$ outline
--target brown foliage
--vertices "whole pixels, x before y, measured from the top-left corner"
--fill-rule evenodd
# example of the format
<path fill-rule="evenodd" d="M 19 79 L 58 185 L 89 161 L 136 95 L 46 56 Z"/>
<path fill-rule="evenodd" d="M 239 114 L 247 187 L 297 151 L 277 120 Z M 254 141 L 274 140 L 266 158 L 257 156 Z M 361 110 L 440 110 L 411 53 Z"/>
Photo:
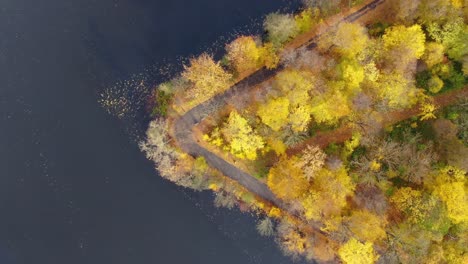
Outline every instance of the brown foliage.
<path fill-rule="evenodd" d="M 353 200 L 359 208 L 363 208 L 380 215 L 384 214 L 388 208 L 388 204 L 386 198 L 381 189 L 375 186 L 363 185 L 358 185 L 356 189 L 355 196 L 354 195 Z"/>

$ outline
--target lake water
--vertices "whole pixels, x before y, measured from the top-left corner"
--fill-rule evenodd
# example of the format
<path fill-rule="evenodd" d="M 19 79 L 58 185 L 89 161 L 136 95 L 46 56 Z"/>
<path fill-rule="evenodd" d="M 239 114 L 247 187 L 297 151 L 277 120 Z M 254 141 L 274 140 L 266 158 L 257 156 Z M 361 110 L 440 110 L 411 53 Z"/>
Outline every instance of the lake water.
<path fill-rule="evenodd" d="M 124 89 L 142 81 L 146 84 L 161 81 L 167 71 L 154 71 L 166 64 L 173 65 L 167 70 L 170 74 L 180 69 L 180 58 L 198 54 L 207 49 L 217 53 L 220 47 L 211 43 L 224 43 L 237 32 L 260 32 L 259 18 L 272 11 L 289 6 L 293 9 L 298 3 L 281 0 L 196 0 L 40 0 L 1 0 L 0 8 L 0 264 L 20 263 L 31 264 L 92 264 L 201 263 L 205 264 L 290 263 L 290 259 L 283 256 L 271 239 L 259 237 L 255 230 L 255 217 L 233 210 L 217 209 L 212 206 L 212 193 L 196 193 L 182 189 L 160 178 L 135 144 L 132 125 L 107 114 L 97 103 L 99 92 L 109 87 Z"/>

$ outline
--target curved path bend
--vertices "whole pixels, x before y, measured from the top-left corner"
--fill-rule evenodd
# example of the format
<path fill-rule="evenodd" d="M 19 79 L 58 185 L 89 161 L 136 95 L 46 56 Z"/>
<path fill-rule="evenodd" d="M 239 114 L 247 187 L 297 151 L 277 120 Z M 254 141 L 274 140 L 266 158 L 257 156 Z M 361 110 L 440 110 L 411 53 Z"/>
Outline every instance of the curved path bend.
<path fill-rule="evenodd" d="M 285 68 L 280 65 L 275 69 L 271 70 L 263 68 L 250 75 L 237 83 L 222 93 L 215 96 L 209 100 L 196 106 L 174 121 L 174 136 L 180 147 L 187 153 L 195 157 L 203 156 L 209 165 L 223 173 L 226 176 L 236 181 L 251 192 L 280 208 L 286 211 L 291 211 L 281 200 L 277 198 L 265 184 L 261 182 L 251 175 L 239 169 L 226 161 L 222 158 L 206 149 L 197 143 L 192 132 L 193 127 L 199 123 L 215 109 L 214 105 L 225 105 L 233 95 L 244 92 L 262 82 L 270 78 Z M 342 22 L 352 22 L 374 9 L 386 0 L 374 0 L 353 13 L 340 20 L 329 28 L 337 25 Z M 317 46 L 316 42 L 322 34 L 318 34 L 299 47 L 304 47 L 308 49 L 313 49 Z"/>

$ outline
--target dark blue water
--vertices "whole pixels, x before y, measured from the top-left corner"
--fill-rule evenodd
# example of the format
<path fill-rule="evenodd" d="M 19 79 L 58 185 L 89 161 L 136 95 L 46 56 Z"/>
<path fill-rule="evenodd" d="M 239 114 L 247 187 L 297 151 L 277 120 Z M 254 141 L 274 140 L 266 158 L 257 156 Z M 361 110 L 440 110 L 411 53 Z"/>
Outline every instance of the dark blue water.
<path fill-rule="evenodd" d="M 126 80 L 132 80 L 139 76 L 150 82 L 162 81 L 153 68 L 166 64 L 180 65 L 178 59 L 199 53 L 208 48 L 218 49 L 209 43 L 229 39 L 235 32 L 250 28 L 259 31 L 254 19 L 291 4 L 283 0 L 222 0 L 132 0 L 1 0 L 0 9 L 0 264 L 17 263 L 54 264 L 95 263 L 99 264 L 194 263 L 290 263 L 289 259 L 282 256 L 272 241 L 258 236 L 254 228 L 255 218 L 237 211 L 219 210 L 211 206 L 212 194 L 184 191 L 157 176 L 152 165 L 139 151 L 128 132 L 128 125 L 106 113 L 97 102 L 99 91 Z"/>

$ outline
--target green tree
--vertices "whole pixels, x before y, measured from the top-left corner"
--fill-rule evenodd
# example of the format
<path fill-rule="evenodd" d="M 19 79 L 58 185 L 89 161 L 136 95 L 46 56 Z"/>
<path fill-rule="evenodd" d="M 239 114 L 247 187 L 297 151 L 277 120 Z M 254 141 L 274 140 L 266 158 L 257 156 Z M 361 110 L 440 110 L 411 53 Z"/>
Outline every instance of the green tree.
<path fill-rule="evenodd" d="M 462 60 L 463 57 L 468 54 L 468 26 L 466 25 L 461 17 L 453 19 L 443 24 L 435 23 L 430 23 L 427 27 L 428 35 L 437 42 L 443 45 L 447 51 L 449 57 L 455 60 Z"/>

